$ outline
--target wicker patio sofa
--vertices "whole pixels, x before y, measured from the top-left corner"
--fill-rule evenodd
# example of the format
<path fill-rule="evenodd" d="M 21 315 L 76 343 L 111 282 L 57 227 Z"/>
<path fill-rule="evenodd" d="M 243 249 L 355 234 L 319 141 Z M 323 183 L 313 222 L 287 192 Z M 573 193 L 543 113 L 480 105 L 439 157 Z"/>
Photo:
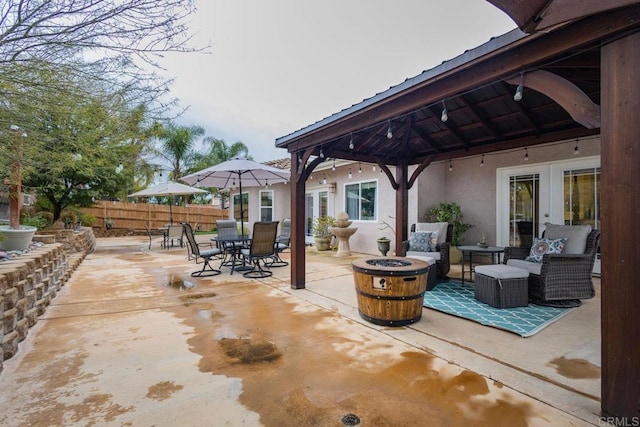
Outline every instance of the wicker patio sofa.
<path fill-rule="evenodd" d="M 525 269 L 530 272 L 528 281 L 530 301 L 534 304 L 563 307 L 575 307 L 581 305 L 581 300 L 593 298 L 595 294 L 592 278 L 593 267 L 600 240 L 600 230 L 594 230 L 590 230 L 585 233 L 586 237 L 583 251 L 576 250 L 574 241 L 573 250 L 569 245 L 571 238 L 567 241 L 567 245 L 561 254 L 544 254 L 541 262 L 524 261 L 526 257 L 530 255 L 531 248 L 515 247 L 505 247 L 504 264 Z M 555 226 L 548 224 L 542 237 L 557 238 L 563 234 L 567 234 L 566 229 L 573 226 Z M 546 232 L 553 229 L 553 235 Z M 564 253 L 568 247 L 570 253 Z"/>
<path fill-rule="evenodd" d="M 418 231 L 439 231 L 438 242 L 435 252 L 421 252 L 411 250 L 409 240 L 402 242 L 402 256 L 420 259 L 423 257 L 428 257 L 436 260 L 436 276 L 439 281 L 448 280 L 447 274 L 450 272 L 450 250 L 453 233 L 453 224 L 443 223 L 419 223 L 411 225 L 411 233 Z"/>

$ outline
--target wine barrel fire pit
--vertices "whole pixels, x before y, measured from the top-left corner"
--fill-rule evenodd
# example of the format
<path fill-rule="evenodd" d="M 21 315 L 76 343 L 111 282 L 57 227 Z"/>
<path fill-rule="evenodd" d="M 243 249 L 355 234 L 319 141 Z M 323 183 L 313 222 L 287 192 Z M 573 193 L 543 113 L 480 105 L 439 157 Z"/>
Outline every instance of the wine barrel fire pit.
<path fill-rule="evenodd" d="M 385 326 L 404 326 L 415 322 L 421 319 L 423 298 L 427 283 L 427 276 L 429 272 L 430 266 L 427 262 L 416 259 L 400 257 L 381 257 L 377 258 L 365 258 L 354 261 L 352 265 L 357 295 L 359 313 L 362 318 L 374 324 Z"/>

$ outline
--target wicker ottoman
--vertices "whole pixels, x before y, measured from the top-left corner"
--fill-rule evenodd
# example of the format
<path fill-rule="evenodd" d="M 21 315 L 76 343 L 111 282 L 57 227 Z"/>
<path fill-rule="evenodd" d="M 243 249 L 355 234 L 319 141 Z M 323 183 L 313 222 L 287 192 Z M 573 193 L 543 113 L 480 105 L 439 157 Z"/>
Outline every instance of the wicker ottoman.
<path fill-rule="evenodd" d="M 528 280 L 529 272 L 526 270 L 502 264 L 492 265 L 476 266 L 475 271 L 476 275 L 474 295 L 475 299 L 496 308 L 503 308 L 522 307 L 528 305 Z"/>

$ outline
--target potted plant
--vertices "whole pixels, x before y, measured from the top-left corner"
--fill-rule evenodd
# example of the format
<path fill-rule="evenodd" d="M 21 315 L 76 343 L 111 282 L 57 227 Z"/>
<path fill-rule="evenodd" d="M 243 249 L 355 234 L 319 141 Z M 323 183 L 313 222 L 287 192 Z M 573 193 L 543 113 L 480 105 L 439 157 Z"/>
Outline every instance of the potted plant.
<path fill-rule="evenodd" d="M 114 225 L 114 221 L 112 219 L 108 218 L 104 221 L 105 228 L 108 230 L 112 229 L 113 225 Z"/>
<path fill-rule="evenodd" d="M 314 242 L 317 250 L 321 251 L 325 251 L 330 249 L 331 241 L 332 237 L 332 233 L 330 228 L 335 225 L 335 219 L 330 216 L 323 216 L 314 218 L 313 224 L 312 231 L 314 238 Z"/>
<path fill-rule="evenodd" d="M 22 163 L 24 138 L 28 135 L 21 128 L 12 124 L 10 128 L 13 133 L 12 138 L 12 151 L 15 155 L 12 164 L 10 178 L 4 181 L 9 185 L 9 225 L 0 225 L 0 232 L 3 236 L 0 240 L 0 249 L 7 250 L 24 250 L 28 248 L 31 241 L 37 230 L 37 227 L 20 224 L 22 199 Z"/>
<path fill-rule="evenodd" d="M 439 205 L 429 210 L 427 217 L 429 221 L 436 222 L 447 222 L 453 225 L 453 230 L 450 254 L 450 262 L 455 263 L 459 263 L 462 258 L 462 253 L 455 247 L 463 243 L 464 233 L 474 225 L 463 222 L 463 214 L 460 207 L 457 203 L 440 203 Z"/>

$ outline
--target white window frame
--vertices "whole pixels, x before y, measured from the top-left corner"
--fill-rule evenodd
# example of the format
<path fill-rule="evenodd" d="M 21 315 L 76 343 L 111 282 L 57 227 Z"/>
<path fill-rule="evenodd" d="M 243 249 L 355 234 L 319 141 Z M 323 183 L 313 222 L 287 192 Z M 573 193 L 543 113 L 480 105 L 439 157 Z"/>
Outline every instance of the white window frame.
<path fill-rule="evenodd" d="M 263 209 L 270 209 L 271 213 L 271 217 L 270 222 L 275 218 L 275 210 L 274 212 L 275 204 L 275 192 L 272 190 L 260 190 L 258 195 L 259 199 L 258 221 L 262 221 L 263 214 L 262 216 Z M 270 193 L 271 206 L 266 206 L 262 205 L 262 197 L 263 193 Z"/>
<path fill-rule="evenodd" d="M 375 203 L 373 209 L 373 219 L 361 219 L 361 215 L 362 209 L 360 205 L 359 209 L 359 218 L 351 218 L 350 214 L 350 219 L 354 221 L 373 223 L 373 222 L 377 222 L 378 214 L 378 202 L 380 195 L 380 188 L 379 184 L 378 179 L 366 179 L 359 181 L 351 181 L 343 183 L 343 210 L 347 213 L 347 187 L 349 186 L 358 185 L 359 196 L 361 193 L 362 184 L 366 184 L 371 183 L 375 184 Z"/>

